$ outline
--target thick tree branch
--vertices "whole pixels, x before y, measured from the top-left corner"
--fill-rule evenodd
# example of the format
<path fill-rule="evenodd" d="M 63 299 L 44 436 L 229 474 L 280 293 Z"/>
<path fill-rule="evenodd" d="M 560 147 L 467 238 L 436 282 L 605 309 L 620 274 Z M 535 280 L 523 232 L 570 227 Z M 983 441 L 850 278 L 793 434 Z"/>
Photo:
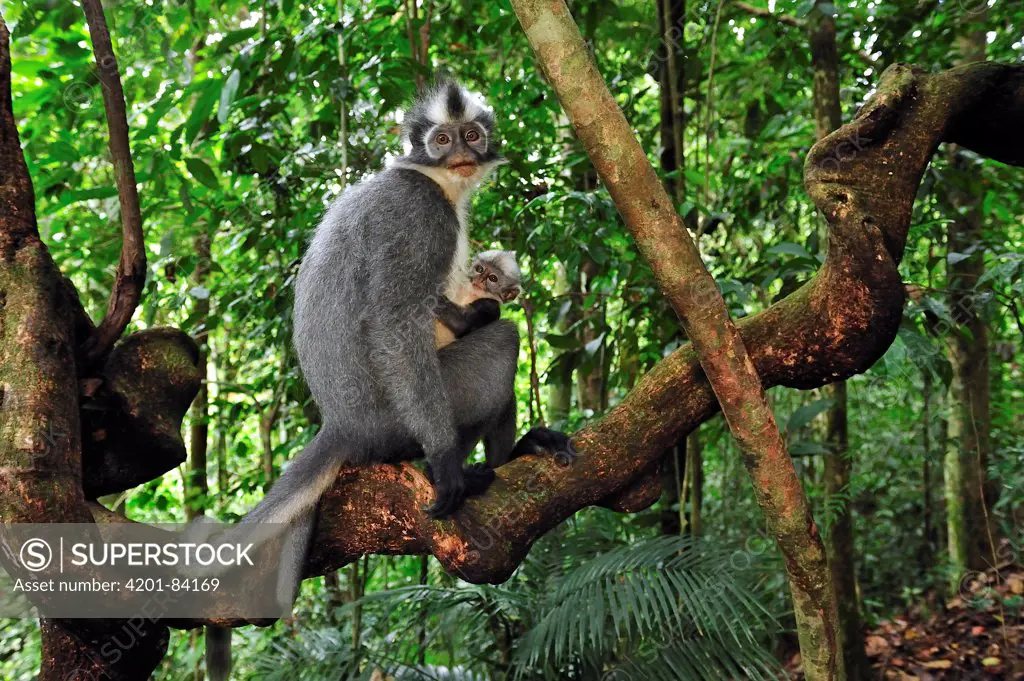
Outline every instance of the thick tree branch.
<path fill-rule="evenodd" d="M 202 377 L 198 367 L 198 345 L 186 334 L 178 329 L 156 328 L 130 335 L 118 343 L 108 357 L 98 377 L 84 382 L 81 407 L 83 424 L 83 484 L 87 500 L 126 490 L 157 478 L 186 461 L 186 452 L 180 429 L 180 425 L 199 389 Z"/>
<path fill-rule="evenodd" d="M 1024 165 L 1024 129 L 1018 123 L 1024 100 L 1024 67 L 982 63 L 932 75 L 910 67 L 894 65 L 883 76 L 876 93 L 853 121 L 816 144 L 808 156 L 804 174 L 808 192 L 829 221 L 830 245 L 825 262 L 811 282 L 762 313 L 739 321 L 739 329 L 765 387 L 778 385 L 806 389 L 845 379 L 870 367 L 891 344 L 899 324 L 905 294 L 896 267 L 902 256 L 915 192 L 932 153 L 942 139 L 952 139 L 1016 165 Z M 476 583 L 505 581 L 539 536 L 580 509 L 620 494 L 624 510 L 636 510 L 650 503 L 657 494 L 626 494 L 656 464 L 665 448 L 715 413 L 718 404 L 689 344 L 656 365 L 618 407 L 575 436 L 581 455 L 571 468 L 559 468 L 547 459 L 525 457 L 500 468 L 497 481 L 487 495 L 469 500 L 462 511 L 446 522 L 432 521 L 421 512 L 433 492 L 421 473 L 410 465 L 345 469 L 321 503 L 317 536 L 306 572 L 310 576 L 334 570 L 367 553 L 434 554 L 447 570 Z M 242 617 L 226 617 L 216 622 L 236 625 L 246 623 Z M 203 620 L 173 622 L 180 627 L 200 626 Z M 985 101 L 1002 102 L 999 108 L 985 108 Z"/>
<path fill-rule="evenodd" d="M 129 323 L 140 298 L 146 275 L 146 262 L 140 206 L 133 163 L 131 155 L 124 97 L 117 63 L 100 0 L 81 0 L 87 20 L 100 80 L 109 134 L 109 146 L 113 162 L 120 205 L 122 228 L 122 250 L 104 319 L 85 343 L 81 351 L 85 364 L 90 365 L 100 360 L 108 353 Z"/>
<path fill-rule="evenodd" d="M 931 154 L 942 139 L 950 139 L 1011 164 L 1024 165 L 1024 130 L 1019 121 L 1024 102 L 1024 67 L 978 64 L 931 76 L 902 65 L 887 70 L 874 97 L 851 123 L 813 147 L 804 170 L 808 192 L 828 218 L 831 238 L 825 264 L 810 283 L 763 313 L 739 322 L 740 332 L 765 386 L 814 387 L 864 371 L 889 347 L 898 326 L 904 295 L 896 269 L 903 252 L 914 194 Z M 500 469 L 496 486 L 447 522 L 429 521 L 420 510 L 432 494 L 423 476 L 411 466 L 346 469 L 321 504 L 318 534 L 306 574 L 322 574 L 366 553 L 434 553 L 449 571 L 476 582 L 505 580 L 541 534 L 585 506 L 624 492 L 656 464 L 664 448 L 714 413 L 718 405 L 691 349 L 686 345 L 649 372 L 627 398 L 603 419 L 577 434 L 581 458 L 566 470 L 545 459 L 526 457 Z M 5 29 L 0 28 L 0 240 L 4 254 L 24 252 L 27 241 L 37 262 L 43 250 L 35 233 L 30 184 L 21 159 L 10 108 L 9 67 Z M 0 456 L 12 463 L 0 478 L 0 510 L 32 513 L 34 519 L 80 517 L 80 493 L 68 490 L 72 477 L 60 482 L 56 498 L 74 498 L 73 509 L 47 503 L 26 506 L 17 486 L 23 479 L 38 499 L 52 499 L 32 481 L 57 477 L 35 475 L 8 429 L 33 412 L 8 413 L 5 399 Z M 59 388 L 45 393 L 67 421 L 77 412 L 66 396 L 75 394 L 73 381 L 60 379 Z M 6 329 L 0 352 L 17 352 L 12 332 Z M 47 657 L 69 642 L 48 638 Z M 160 647 L 167 640 L 158 634 L 142 640 Z M 15 312 L 53 303 L 44 297 Z M 48 377 L 72 376 L 57 364 Z M 633 510 L 650 500 L 643 498 L 622 505 Z M 36 346 L 51 352 L 42 341 L 24 354 L 35 358 Z M 61 678 L 53 667 L 43 678 Z M 198 626 L 201 621 L 188 621 L 175 626 Z M 38 277 L 51 277 L 52 265 Z M 83 639 L 97 639 L 83 630 Z"/>

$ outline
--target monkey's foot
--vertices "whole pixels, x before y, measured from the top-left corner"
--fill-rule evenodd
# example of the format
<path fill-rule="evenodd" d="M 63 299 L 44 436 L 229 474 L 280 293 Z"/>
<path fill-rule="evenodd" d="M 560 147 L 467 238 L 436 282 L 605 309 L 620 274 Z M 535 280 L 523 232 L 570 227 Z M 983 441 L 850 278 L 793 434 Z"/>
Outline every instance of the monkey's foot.
<path fill-rule="evenodd" d="M 432 518 L 441 518 L 455 512 L 459 508 L 466 497 L 483 494 L 495 478 L 494 470 L 485 463 L 474 464 L 461 469 L 461 481 L 441 478 L 439 482 L 430 463 L 426 463 L 425 472 L 428 479 L 435 489 L 436 498 L 435 502 L 425 510 Z"/>
<path fill-rule="evenodd" d="M 483 494 L 495 479 L 495 470 L 485 463 L 477 463 L 464 468 L 465 479 L 466 483 L 466 496 L 473 496 Z"/>
<path fill-rule="evenodd" d="M 463 472 L 465 481 L 465 496 L 473 496 L 483 494 L 494 480 L 495 476 L 494 469 L 485 463 L 476 463 L 463 468 Z M 428 462 L 425 467 L 425 472 L 426 476 L 432 485 L 436 485 L 432 467 Z"/>
<path fill-rule="evenodd" d="M 513 449 L 510 455 L 510 460 L 525 454 L 550 454 L 560 466 L 568 466 L 575 460 L 577 453 L 569 436 L 559 431 L 540 427 L 532 429 L 522 437 Z"/>

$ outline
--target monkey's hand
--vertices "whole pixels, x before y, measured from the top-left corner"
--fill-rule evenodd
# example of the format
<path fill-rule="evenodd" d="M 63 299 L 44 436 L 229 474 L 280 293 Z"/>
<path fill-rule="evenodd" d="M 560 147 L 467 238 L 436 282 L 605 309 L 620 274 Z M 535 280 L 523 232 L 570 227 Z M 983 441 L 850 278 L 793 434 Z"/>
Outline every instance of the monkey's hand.
<path fill-rule="evenodd" d="M 532 429 L 523 436 L 515 446 L 509 456 L 510 460 L 525 454 L 542 454 L 546 453 L 554 457 L 560 465 L 567 466 L 575 460 L 577 453 L 569 436 L 559 431 L 540 427 Z"/>
<path fill-rule="evenodd" d="M 488 298 L 478 299 L 465 306 L 456 305 L 442 295 L 435 308 L 435 313 L 438 321 L 450 330 L 456 338 L 460 338 L 472 331 L 487 325 L 496 320 L 500 317 L 500 304 L 495 300 Z"/>
<path fill-rule="evenodd" d="M 471 321 L 470 325 L 471 330 L 482 327 L 499 319 L 500 315 L 500 305 L 497 301 L 490 298 L 482 298 L 472 302 L 468 307 L 471 311 L 469 317 Z"/>
<path fill-rule="evenodd" d="M 425 509 L 426 513 L 433 518 L 441 518 L 452 514 L 462 503 L 465 496 L 466 482 L 461 463 L 457 458 L 450 456 L 443 456 L 433 463 L 428 463 L 427 474 L 435 489 L 435 502 Z"/>

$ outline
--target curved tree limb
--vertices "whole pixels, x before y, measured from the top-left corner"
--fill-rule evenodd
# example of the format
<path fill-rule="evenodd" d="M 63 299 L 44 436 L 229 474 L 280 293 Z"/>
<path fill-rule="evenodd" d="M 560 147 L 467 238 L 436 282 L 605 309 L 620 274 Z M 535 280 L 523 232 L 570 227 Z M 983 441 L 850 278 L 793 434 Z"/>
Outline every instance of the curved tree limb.
<path fill-rule="evenodd" d="M 1009 164 L 1024 166 L 1024 126 L 1018 125 L 1024 101 L 1024 66 L 980 63 L 935 74 L 899 64 L 887 69 L 875 94 L 853 121 L 814 145 L 804 166 L 807 191 L 829 221 L 830 243 L 823 266 L 808 284 L 763 312 L 739 321 L 737 326 L 764 385 L 811 389 L 867 370 L 889 347 L 899 326 L 905 293 L 896 267 L 902 257 L 916 189 L 933 152 L 941 141 L 954 138 L 966 145 L 964 130 L 970 129 L 975 151 L 991 150 Z M 448 571 L 472 582 L 501 582 L 509 577 L 535 540 L 578 510 L 628 490 L 656 464 L 665 448 L 717 412 L 717 402 L 691 346 L 686 344 L 650 370 L 624 400 L 601 419 L 576 433 L 574 440 L 581 454 L 570 468 L 560 468 L 547 458 L 524 457 L 499 468 L 495 483 L 486 495 L 469 500 L 461 511 L 447 521 L 432 521 L 421 512 L 433 493 L 424 476 L 411 465 L 346 468 L 321 502 L 316 540 L 305 574 L 310 577 L 338 568 L 367 553 L 435 555 Z M 634 511 L 657 497 L 640 495 L 622 507 Z M 205 620 L 174 623 L 183 627 L 200 626 Z M 1003 102 L 997 110 L 983 107 L 985 101 Z M 217 623 L 243 624 L 242 617 Z"/>
<path fill-rule="evenodd" d="M 114 167 L 119 199 L 122 228 L 122 250 L 104 319 L 85 342 L 81 350 L 85 365 L 91 365 L 103 359 L 128 325 L 141 297 L 146 274 L 146 262 L 141 213 L 133 162 L 131 157 L 125 101 L 117 62 L 100 0 L 81 0 L 88 24 L 101 85 L 109 135 L 109 145 Z"/>
<path fill-rule="evenodd" d="M 807 285 L 762 313 L 739 322 L 739 330 L 764 386 L 815 387 L 864 371 L 885 351 L 896 334 L 905 293 L 895 268 L 903 254 L 914 195 L 929 159 L 940 141 L 951 140 L 1014 165 L 1024 165 L 1024 67 L 980 63 L 933 75 L 905 66 L 892 66 L 883 76 L 875 95 L 852 122 L 815 145 L 804 168 L 808 193 L 829 220 L 830 246 L 823 266 Z M 717 411 L 716 400 L 691 348 L 685 345 L 650 371 L 627 398 L 607 416 L 576 434 L 581 456 L 571 468 L 559 468 L 547 459 L 525 457 L 500 469 L 496 485 L 447 522 L 426 519 L 420 510 L 432 492 L 423 476 L 411 466 L 381 466 L 343 471 L 321 506 L 316 547 L 305 572 L 310 576 L 334 569 L 366 553 L 434 553 L 448 570 L 478 583 L 506 579 L 541 534 L 583 507 L 618 495 L 624 509 L 640 509 L 651 497 L 626 494 L 656 464 L 664 448 Z M 76 325 L 60 310 L 59 278 L 36 235 L 32 195 L 11 112 L 7 33 L 0 20 L 0 248 L 0 274 L 7 283 L 0 352 L 16 361 L 11 370 L 31 399 L 11 413 L 5 398 L 0 430 L 0 517 L 3 521 L 81 519 L 88 509 L 81 494 L 73 442 L 58 449 L 59 470 L 37 468 L 19 442 L 21 424 L 38 422 L 42 411 L 70 425 L 77 420 L 74 383 L 66 361 L 67 329 Z M 44 679 L 64 679 L 57 659 L 77 660 L 119 624 L 78 620 L 60 623 L 55 633 L 44 627 Z M 149 629 L 127 664 L 100 666 L 115 678 L 146 678 L 142 671 L 167 644 L 162 623 Z M 20 356 L 16 330 L 30 330 L 39 341 Z M 24 504 L 23 492 L 52 502 Z M 192 627 L 205 621 L 174 621 L 173 626 Z"/>

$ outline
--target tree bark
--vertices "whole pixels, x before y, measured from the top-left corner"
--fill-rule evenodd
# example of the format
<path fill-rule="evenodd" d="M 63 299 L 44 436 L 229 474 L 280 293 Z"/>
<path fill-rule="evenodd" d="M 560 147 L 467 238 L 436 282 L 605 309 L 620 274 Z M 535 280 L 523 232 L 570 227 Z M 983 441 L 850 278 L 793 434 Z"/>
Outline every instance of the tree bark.
<path fill-rule="evenodd" d="M 702 521 L 701 510 L 703 498 L 703 450 L 700 438 L 700 431 L 695 429 L 686 438 L 686 450 L 687 454 L 686 465 L 690 471 L 689 498 L 689 532 L 695 536 L 700 536 L 702 529 Z"/>
<path fill-rule="evenodd" d="M 88 24 L 100 82 L 108 127 L 109 141 L 120 205 L 123 238 L 122 249 L 105 317 L 82 347 L 82 358 L 85 363 L 95 363 L 103 359 L 126 328 L 140 299 L 146 275 L 146 258 L 140 206 L 133 162 L 131 155 L 125 102 L 118 66 L 100 0 L 81 0 Z"/>
<path fill-rule="evenodd" d="M 868 681 L 871 672 L 866 655 L 858 595 L 852 500 L 847 497 L 842 504 L 842 509 L 837 515 L 826 539 L 826 545 L 839 612 L 841 637 L 848 678 L 852 681 Z M 847 389 L 845 381 L 828 387 L 828 393 L 835 402 L 827 414 L 827 440 L 830 445 L 824 468 L 825 491 L 827 498 L 848 493 L 853 465 L 848 446 Z"/>
<path fill-rule="evenodd" d="M 184 490 L 186 516 L 189 521 L 206 514 L 209 498 L 208 469 L 209 409 L 209 391 L 206 379 L 209 350 L 209 328 L 210 302 L 208 296 L 196 298 L 193 313 L 196 329 L 195 338 L 199 348 L 198 370 L 202 378 L 198 392 L 192 406 L 190 430 L 190 453 Z M 198 260 L 195 272 L 196 287 L 205 287 L 210 270 L 211 256 L 210 234 L 200 235 L 195 241 Z"/>
<path fill-rule="evenodd" d="M 578 298 L 572 302 L 578 305 L 579 314 L 583 320 L 579 333 L 579 342 L 582 347 L 597 341 L 606 328 L 604 299 L 598 296 L 587 304 L 588 295 L 593 292 L 593 278 L 598 274 L 598 264 L 589 258 L 585 258 L 580 268 L 578 287 Z M 607 342 L 602 340 L 591 358 L 584 357 L 576 371 L 578 385 L 578 403 L 581 410 L 587 410 L 597 416 L 607 407 L 605 347 Z M 589 182 L 584 191 L 591 191 L 595 189 Z"/>
<path fill-rule="evenodd" d="M 0 531 L 6 544 L 18 551 L 14 538 L 7 535 L 6 526 L 15 523 L 91 523 L 84 497 L 82 471 L 82 444 L 76 352 L 86 340 L 76 334 L 77 301 L 71 301 L 69 288 L 57 270 L 37 231 L 32 185 L 23 156 L 13 115 L 8 28 L 0 15 L 0 384 L 2 391 L 0 419 Z M 115 641 L 119 634 L 123 642 L 129 624 L 122 620 L 89 620 L 42 620 L 41 681 L 59 681 L 82 676 L 120 680 L 147 678 L 166 651 L 169 634 L 164 623 L 140 622 L 130 656 Z M 22 574 L 21 568 L 0 551 L 0 559 L 11 576 Z"/>
<path fill-rule="evenodd" d="M 680 209 L 685 198 L 685 157 L 684 138 L 685 124 L 683 106 L 685 91 L 685 24 L 686 0 L 654 0 L 657 6 L 661 39 L 659 71 L 660 105 L 661 168 L 666 174 L 666 189 Z"/>
<path fill-rule="evenodd" d="M 547 413 L 554 428 L 563 427 L 567 422 L 571 410 L 576 360 L 572 352 L 563 350 L 548 367 L 548 400 Z M 569 332 L 578 317 L 576 303 L 571 297 L 573 293 L 564 264 L 560 262 L 555 264 L 556 274 L 554 294 L 558 297 L 566 297 L 568 301 L 564 314 L 556 326 L 559 333 L 563 335 Z"/>

